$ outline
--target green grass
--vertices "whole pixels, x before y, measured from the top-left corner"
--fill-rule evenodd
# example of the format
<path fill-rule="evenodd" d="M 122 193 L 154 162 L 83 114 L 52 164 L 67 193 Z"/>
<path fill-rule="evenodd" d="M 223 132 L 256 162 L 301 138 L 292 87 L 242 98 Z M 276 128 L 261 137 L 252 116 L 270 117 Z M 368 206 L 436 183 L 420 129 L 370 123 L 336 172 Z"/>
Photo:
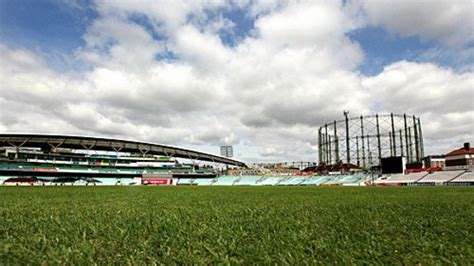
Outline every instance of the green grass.
<path fill-rule="evenodd" d="M 474 265 L 474 189 L 470 187 L 406 187 L 402 188 L 298 187 L 0 187 L 0 264 L 105 264 L 118 263 L 141 264 L 145 263 L 186 264 L 244 263 L 248 262 L 290 264 L 365 264 L 441 264 L 454 263 L 466 265 Z"/>

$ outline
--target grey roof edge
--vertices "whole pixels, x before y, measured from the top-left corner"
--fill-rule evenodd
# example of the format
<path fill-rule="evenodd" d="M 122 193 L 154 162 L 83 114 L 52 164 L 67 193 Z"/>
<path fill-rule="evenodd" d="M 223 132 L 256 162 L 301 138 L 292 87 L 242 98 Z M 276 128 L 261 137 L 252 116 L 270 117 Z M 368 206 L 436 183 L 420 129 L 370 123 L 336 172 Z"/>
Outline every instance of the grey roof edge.
<path fill-rule="evenodd" d="M 46 142 L 48 138 L 78 139 L 82 140 L 103 141 L 114 141 L 133 144 L 144 145 L 148 145 L 158 147 L 171 149 L 183 152 L 183 154 L 190 153 L 200 155 L 195 159 L 199 160 L 229 164 L 239 166 L 246 166 L 246 163 L 241 161 L 224 157 L 217 155 L 179 147 L 149 142 L 137 141 L 138 140 L 123 139 L 107 137 L 102 137 L 68 134 L 44 133 L 19 133 L 16 132 L 12 133 L 0 133 L 0 138 L 16 138 L 20 137 L 25 138 L 45 138 L 45 141 Z M 189 158 L 184 156 L 173 156 L 171 157 L 185 158 Z"/>

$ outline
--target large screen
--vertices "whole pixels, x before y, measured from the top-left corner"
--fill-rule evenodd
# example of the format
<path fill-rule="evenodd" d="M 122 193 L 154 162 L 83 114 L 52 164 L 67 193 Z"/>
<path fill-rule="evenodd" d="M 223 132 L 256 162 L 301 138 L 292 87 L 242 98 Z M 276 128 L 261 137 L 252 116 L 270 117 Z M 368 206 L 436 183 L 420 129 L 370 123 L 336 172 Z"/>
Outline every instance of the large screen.
<path fill-rule="evenodd" d="M 382 170 L 382 174 L 399 173 L 404 173 L 405 167 L 405 158 L 401 156 L 396 156 L 398 157 L 390 157 L 382 158 L 381 162 Z"/>

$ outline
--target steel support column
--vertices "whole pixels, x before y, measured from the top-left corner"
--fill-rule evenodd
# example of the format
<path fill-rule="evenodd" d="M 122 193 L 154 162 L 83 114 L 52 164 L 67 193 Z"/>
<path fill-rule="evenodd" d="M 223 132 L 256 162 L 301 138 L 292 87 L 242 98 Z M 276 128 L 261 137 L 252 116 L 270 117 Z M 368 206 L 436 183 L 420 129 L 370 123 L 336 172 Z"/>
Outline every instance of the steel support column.
<path fill-rule="evenodd" d="M 321 158 L 322 153 L 321 142 L 322 138 L 321 140 L 321 126 L 318 130 L 318 155 L 319 165 L 321 165 L 322 161 L 322 156 Z"/>
<path fill-rule="evenodd" d="M 372 163 L 372 153 L 370 147 L 370 139 L 369 135 L 366 136 L 367 142 L 368 158 L 368 163 L 371 167 Z"/>
<path fill-rule="evenodd" d="M 331 144 L 332 142 L 330 134 L 328 137 L 329 139 L 329 144 L 328 142 L 329 146 L 328 145 L 329 149 L 329 153 L 328 151 L 329 158 L 328 160 L 329 164 L 332 164 L 332 153 Z"/>
<path fill-rule="evenodd" d="M 328 141 L 328 133 L 327 124 L 325 124 L 325 160 L 326 164 L 328 164 L 329 156 L 329 145 L 330 145 Z"/>
<path fill-rule="evenodd" d="M 409 144 L 409 155 L 410 161 L 409 161 L 410 163 L 413 162 L 413 144 L 412 140 L 411 127 L 408 128 Z"/>
<path fill-rule="evenodd" d="M 394 118 L 393 113 L 390 114 L 391 118 L 392 138 L 393 152 L 393 156 L 397 156 L 396 149 L 396 133 L 394 123 Z"/>
<path fill-rule="evenodd" d="M 377 138 L 378 151 L 379 165 L 381 165 L 381 160 L 382 156 L 381 147 L 380 130 L 379 125 L 379 118 L 377 113 L 376 116 L 376 122 Z"/>
<path fill-rule="evenodd" d="M 392 132 L 389 132 L 389 140 L 390 146 L 389 144 L 390 148 L 390 155 L 391 157 L 393 156 L 393 152 L 392 137 Z"/>
<path fill-rule="evenodd" d="M 424 156 L 424 148 L 422 132 L 421 123 L 420 118 L 418 118 L 418 128 L 419 132 L 420 148 L 420 158 L 423 158 Z"/>
<path fill-rule="evenodd" d="M 365 159 L 365 143 L 364 138 L 365 140 L 364 132 L 364 128 L 363 117 L 361 114 L 360 118 L 361 128 L 361 133 L 362 149 L 362 164 L 364 168 L 366 164 Z"/>
<path fill-rule="evenodd" d="M 403 147 L 403 142 L 402 131 L 400 128 L 399 132 L 400 146 L 400 154 L 403 158 L 404 154 Z"/>
<path fill-rule="evenodd" d="M 348 116 L 347 112 L 344 112 L 345 118 L 346 137 L 346 154 L 347 162 L 349 165 L 351 160 L 350 151 L 350 144 L 349 131 L 349 127 Z"/>
<path fill-rule="evenodd" d="M 334 138 L 335 144 L 335 158 L 336 164 L 339 160 L 339 147 L 337 131 L 337 123 L 335 119 L 334 121 L 334 136 L 335 140 Z"/>
<path fill-rule="evenodd" d="M 360 167 L 360 162 L 359 151 L 359 147 L 358 136 L 356 136 L 356 150 L 357 162 L 357 166 Z"/>
<path fill-rule="evenodd" d="M 413 124 L 414 132 L 415 148 L 416 162 L 418 162 L 420 161 L 419 154 L 418 132 L 416 120 L 415 116 L 413 116 Z"/>
<path fill-rule="evenodd" d="M 409 141 L 408 137 L 408 133 L 407 118 L 405 113 L 404 116 L 403 114 L 404 119 L 405 141 L 406 156 L 407 160 L 405 161 L 409 162 L 410 161 L 409 154 L 409 147 L 408 143 Z"/>

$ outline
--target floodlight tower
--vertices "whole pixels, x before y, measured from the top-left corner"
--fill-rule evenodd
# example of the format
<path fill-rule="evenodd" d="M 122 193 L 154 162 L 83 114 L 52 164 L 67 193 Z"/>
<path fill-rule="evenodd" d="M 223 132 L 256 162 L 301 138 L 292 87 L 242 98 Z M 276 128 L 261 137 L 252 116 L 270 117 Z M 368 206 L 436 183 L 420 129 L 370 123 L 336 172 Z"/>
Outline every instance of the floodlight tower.
<path fill-rule="evenodd" d="M 220 147 L 221 155 L 222 156 L 228 158 L 234 157 L 233 156 L 233 146 L 222 146 Z M 226 165 L 226 170 L 228 170 L 228 165 Z"/>

